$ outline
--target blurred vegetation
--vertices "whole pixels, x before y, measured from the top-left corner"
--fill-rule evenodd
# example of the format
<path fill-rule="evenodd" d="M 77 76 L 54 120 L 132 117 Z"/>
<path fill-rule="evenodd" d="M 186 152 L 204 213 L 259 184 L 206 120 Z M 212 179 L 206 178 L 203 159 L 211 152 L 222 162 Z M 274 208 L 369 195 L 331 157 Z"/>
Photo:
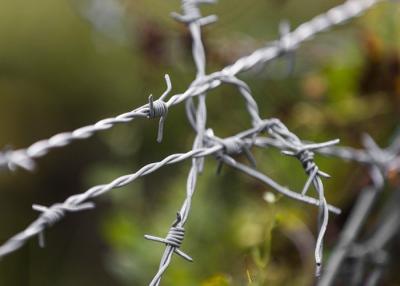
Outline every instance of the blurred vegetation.
<path fill-rule="evenodd" d="M 183 91 L 194 78 L 195 72 L 191 56 L 190 39 L 185 27 L 170 18 L 168 13 L 179 10 L 179 1 L 109 0 L 44 0 L 38 1 L 0 0 L 0 145 L 20 148 L 61 131 L 72 130 L 100 119 L 130 110 L 144 103 L 150 93 L 157 95 L 164 90 L 163 73 L 170 73 L 175 93 Z M 360 146 L 360 135 L 367 131 L 385 147 L 398 126 L 400 106 L 400 6 L 394 3 L 384 3 L 361 18 L 304 44 L 296 53 L 295 71 L 286 77 L 287 59 L 283 58 L 263 68 L 242 75 L 252 89 L 263 117 L 278 117 L 302 138 L 315 141 L 340 137 L 344 145 Z M 163 285 L 311 285 L 313 280 L 313 251 L 317 210 L 277 196 L 265 186 L 228 168 L 219 176 L 215 175 L 216 163 L 208 158 L 205 171 L 200 177 L 183 248 L 196 260 L 192 265 L 176 256 L 163 281 Z M 0 262 L 0 285 L 32 286 L 95 285 L 146 285 L 158 266 L 163 247 L 144 240 L 143 233 L 163 235 L 168 229 L 185 194 L 185 184 L 190 161 L 161 170 L 97 200 L 97 210 L 70 215 L 47 233 L 47 247 L 41 250 L 33 239 L 26 247 Z M 37 214 L 31 209 L 32 202 L 49 205 L 96 184 L 105 183 L 117 176 L 135 171 L 143 164 L 158 160 L 169 154 L 189 150 L 194 136 L 186 120 L 183 106 L 178 106 L 169 112 L 162 145 L 155 142 L 157 125 L 155 121 L 139 120 L 96 135 L 92 138 L 52 152 L 39 161 L 39 168 L 33 175 L 24 171 L 0 174 L 0 242 L 24 228 Z M 265 1 L 220 0 L 217 5 L 204 7 L 204 13 L 215 13 L 220 17 L 217 23 L 205 28 L 204 36 L 208 59 L 208 72 L 214 71 L 276 38 L 280 19 L 289 19 L 293 28 L 341 1 Z M 333 245 L 356 195 L 369 179 L 362 167 L 335 159 L 316 156 L 321 168 L 333 176 L 326 184 L 328 200 L 344 209 L 344 215 L 331 218 L 326 243 L 326 255 Z M 221 136 L 228 136 L 249 127 L 250 121 L 237 90 L 223 86 L 208 95 L 209 125 Z M 260 169 L 283 184 L 299 190 L 306 178 L 298 163 L 274 150 L 254 150 Z M 385 278 L 385 285 L 400 285 L 396 262 Z M 400 254 L 398 244 L 392 255 Z M 221 113 L 221 105 L 229 112 Z"/>

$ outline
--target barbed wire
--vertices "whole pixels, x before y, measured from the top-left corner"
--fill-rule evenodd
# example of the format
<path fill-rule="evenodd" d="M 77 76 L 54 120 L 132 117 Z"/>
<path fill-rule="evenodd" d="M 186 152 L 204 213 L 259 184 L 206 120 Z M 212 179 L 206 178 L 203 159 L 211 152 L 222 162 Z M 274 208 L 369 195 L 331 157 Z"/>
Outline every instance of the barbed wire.
<path fill-rule="evenodd" d="M 217 17 L 213 15 L 202 17 L 199 4 L 213 4 L 215 0 L 182 0 L 182 14 L 172 13 L 174 18 L 186 24 L 192 38 L 192 53 L 197 72 L 196 77 L 185 92 L 171 96 L 166 100 L 172 89 L 172 82 L 167 74 L 165 78 L 167 88 L 157 101 L 150 94 L 148 103 L 129 112 L 113 117 L 101 120 L 94 124 L 79 128 L 71 132 L 65 132 L 37 142 L 25 149 L 9 150 L 0 153 L 0 167 L 12 170 L 19 168 L 33 170 L 36 159 L 45 155 L 53 149 L 69 145 L 74 141 L 88 138 L 99 131 L 109 129 L 117 124 L 130 122 L 138 118 L 160 118 L 156 140 L 161 143 L 165 120 L 170 108 L 185 101 L 187 118 L 196 134 L 191 150 L 185 153 L 172 154 L 160 161 L 143 166 L 137 172 L 119 177 L 107 184 L 95 186 L 82 193 L 71 196 L 61 203 L 57 203 L 50 206 L 33 205 L 33 209 L 42 213 L 26 229 L 12 237 L 0 246 L 0 258 L 15 251 L 24 245 L 30 238 L 38 236 L 40 245 L 44 245 L 44 231 L 61 220 L 69 212 L 76 212 L 94 208 L 93 199 L 110 191 L 124 186 L 167 165 L 175 164 L 188 159 L 193 160 L 186 183 L 186 196 L 180 209 L 165 238 L 149 235 L 145 235 L 146 239 L 162 243 L 166 245 L 158 270 L 149 285 L 154 286 L 159 284 L 175 253 L 189 261 L 193 259 L 180 249 L 184 239 L 185 231 L 184 227 L 188 220 L 198 175 L 204 169 L 204 157 L 214 156 L 221 166 L 225 164 L 260 181 L 280 193 L 292 199 L 319 207 L 318 233 L 315 249 L 316 276 L 321 275 L 323 243 L 329 218 L 329 212 L 340 214 L 340 209 L 327 203 L 322 179 L 330 176 L 320 170 L 314 159 L 315 152 L 327 156 L 333 156 L 369 165 L 375 185 L 381 187 L 388 172 L 394 169 L 400 169 L 400 139 L 384 150 L 379 148 L 369 136 L 364 138 L 365 149 L 361 150 L 348 147 L 332 146 L 339 143 L 339 139 L 318 143 L 302 141 L 277 119 L 261 119 L 258 107 L 249 87 L 245 82 L 237 78 L 237 74 L 266 63 L 281 56 L 293 53 L 302 42 L 309 40 L 315 35 L 361 14 L 382 0 L 350 0 L 302 24 L 291 32 L 288 24 L 281 25 L 280 39 L 240 59 L 219 71 L 206 75 L 206 58 L 201 36 L 201 27 L 216 21 Z M 253 127 L 228 138 L 218 138 L 211 128 L 207 128 L 206 93 L 222 84 L 229 84 L 235 86 L 243 98 Z M 257 169 L 255 160 L 251 152 L 252 147 L 277 148 L 284 154 L 297 158 L 308 177 L 301 191 L 297 192 L 281 185 Z M 236 161 L 233 156 L 245 154 L 251 166 Z M 306 195 L 312 185 L 315 189 L 317 197 Z"/>
<path fill-rule="evenodd" d="M 301 25 L 291 32 L 282 35 L 280 39 L 274 42 L 266 47 L 258 49 L 249 55 L 238 59 L 235 63 L 209 75 L 202 76 L 196 80 L 192 82 L 188 89 L 182 93 L 173 95 L 168 101 L 165 101 L 166 94 L 156 101 L 157 107 L 162 106 L 155 115 L 162 117 L 169 108 L 182 102 L 189 98 L 200 95 L 217 87 L 225 80 L 234 78 L 237 74 L 250 69 L 258 65 L 266 63 L 283 55 L 289 51 L 296 49 L 301 43 L 310 39 L 317 34 L 333 27 L 360 15 L 374 5 L 384 0 L 348 0 L 344 4 L 337 6 Z M 35 160 L 45 155 L 53 149 L 64 147 L 75 141 L 86 139 L 94 135 L 96 132 L 109 129 L 118 124 L 130 122 L 138 118 L 151 118 L 149 104 L 145 104 L 129 112 L 124 113 L 114 117 L 101 120 L 94 124 L 82 127 L 70 132 L 65 132 L 54 135 L 48 139 L 44 139 L 37 142 L 24 149 L 14 150 L 9 149 L 0 153 L 0 168 L 14 170 L 18 168 L 22 168 L 28 170 L 33 170 L 35 166 Z M 216 16 L 200 17 L 197 16 L 198 10 L 191 15 L 189 10 L 190 17 L 196 16 L 198 19 L 192 23 L 198 23 L 200 26 L 216 20 Z M 180 16 L 173 14 L 176 18 L 186 21 L 190 18 Z M 209 3 L 214 1 L 204 0 L 197 3 Z M 248 109 L 251 109 L 251 103 L 249 103 Z M 198 57 L 197 61 L 202 57 Z"/>

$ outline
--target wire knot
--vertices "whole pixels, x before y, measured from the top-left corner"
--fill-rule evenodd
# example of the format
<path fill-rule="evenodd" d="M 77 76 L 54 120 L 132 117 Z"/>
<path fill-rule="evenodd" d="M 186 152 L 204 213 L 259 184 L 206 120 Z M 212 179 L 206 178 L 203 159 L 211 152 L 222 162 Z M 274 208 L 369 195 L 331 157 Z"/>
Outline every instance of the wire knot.
<path fill-rule="evenodd" d="M 41 217 L 44 222 L 47 226 L 52 226 L 64 217 L 66 210 L 64 209 L 62 204 L 55 204 L 50 207 L 48 207 L 40 205 L 33 205 L 32 207 L 33 209 L 42 213 Z"/>
<path fill-rule="evenodd" d="M 166 89 L 159 99 L 154 101 L 153 99 L 153 95 L 150 95 L 148 99 L 148 106 L 147 117 L 151 119 L 158 118 L 160 118 L 158 131 L 157 136 L 157 142 L 161 142 L 163 137 L 163 133 L 164 125 L 168 111 L 168 105 L 164 100 L 164 98 L 168 95 L 172 88 L 172 85 L 169 77 L 166 73 L 165 78 L 165 79 L 167 87 Z"/>
<path fill-rule="evenodd" d="M 35 204 L 32 207 L 33 209 L 42 213 L 40 217 L 44 225 L 50 227 L 62 219 L 67 211 L 74 212 L 94 208 L 94 204 L 92 202 L 83 203 L 78 205 L 56 204 L 49 207 L 44 206 Z M 43 226 L 38 230 L 39 238 L 39 243 L 40 247 L 45 247 L 44 231 L 43 233 L 44 228 Z"/>
<path fill-rule="evenodd" d="M 223 152 L 227 154 L 228 155 L 237 155 L 243 153 L 254 169 L 256 166 L 256 161 L 254 157 L 249 148 L 250 148 L 251 144 L 250 144 L 243 139 L 236 137 L 229 137 L 224 139 L 220 139 L 216 137 L 213 138 L 223 146 Z M 219 162 L 217 169 L 217 174 L 220 174 L 223 164 L 223 155 L 219 154 L 221 155 L 217 155 L 217 160 L 218 158 Z"/>
<path fill-rule="evenodd" d="M 181 246 L 183 242 L 185 233 L 185 229 L 181 223 L 182 220 L 181 215 L 178 211 L 176 221 L 174 222 L 165 238 L 162 238 L 150 235 L 145 235 L 144 237 L 148 240 L 154 241 L 156 242 L 160 242 L 172 247 L 174 252 L 185 259 L 191 262 L 194 260 L 188 255 L 179 249 Z"/>
<path fill-rule="evenodd" d="M 284 54 L 292 52 L 293 52 L 294 48 L 295 48 L 292 42 L 292 40 L 290 34 L 290 23 L 287 21 L 281 21 L 279 25 L 279 29 L 280 39 L 278 40 L 278 44 L 281 49 L 283 55 Z"/>
<path fill-rule="evenodd" d="M 0 169 L 7 169 L 11 171 L 16 171 L 19 167 L 29 171 L 33 171 L 35 168 L 35 163 L 31 157 L 26 153 L 26 150 L 18 150 L 14 151 L 10 148 L 5 148 L 5 150 L 1 151 L 0 154 Z"/>
<path fill-rule="evenodd" d="M 242 152 L 246 146 L 245 147 L 245 143 L 240 139 L 235 137 L 231 137 L 229 138 L 223 139 L 221 140 L 221 144 L 222 144 L 226 153 L 230 155 L 234 155 L 242 153 Z"/>
<path fill-rule="evenodd" d="M 391 162 L 396 158 L 397 152 L 392 152 L 394 151 L 389 148 L 385 149 L 380 148 L 370 135 L 367 134 L 363 134 L 362 141 L 363 144 L 367 154 L 369 155 L 372 162 L 372 165 L 374 165 L 378 167 L 382 173 L 386 173 Z"/>
<path fill-rule="evenodd" d="M 287 60 L 287 70 L 285 73 L 286 75 L 290 75 L 293 73 L 295 62 L 295 53 L 296 45 L 290 32 L 290 23 L 287 21 L 281 21 L 279 24 L 279 39 L 272 42 L 272 45 L 276 47 L 278 50 L 279 56 L 286 56 Z"/>
<path fill-rule="evenodd" d="M 174 12 L 171 13 L 171 16 L 176 20 L 186 24 L 196 23 L 202 26 L 210 24 L 214 22 L 218 19 L 216 15 L 211 15 L 203 17 L 202 16 L 198 7 L 199 4 L 212 4 L 216 2 L 215 0 L 183 0 L 182 3 L 182 8 L 183 14 L 181 14 Z"/>
<path fill-rule="evenodd" d="M 302 165 L 306 173 L 309 174 L 313 171 L 313 169 L 317 167 L 314 161 L 314 153 L 309 150 L 305 149 L 300 151 L 296 154 L 297 159 L 298 158 Z"/>
<path fill-rule="evenodd" d="M 314 161 L 314 153 L 311 151 L 305 148 L 304 148 L 297 151 L 287 151 L 289 150 L 282 151 L 283 154 L 295 157 L 299 160 L 302 165 L 303 168 L 308 176 L 308 178 L 305 184 L 301 193 L 302 195 L 306 195 L 307 192 L 317 175 L 329 178 L 330 176 L 324 172 L 320 171 L 318 167 Z"/>
<path fill-rule="evenodd" d="M 183 242 L 185 231 L 186 230 L 182 227 L 178 226 L 174 227 L 171 227 L 165 239 L 166 244 L 173 246 L 179 249 Z"/>
<path fill-rule="evenodd" d="M 166 103 L 164 101 L 160 100 L 153 101 L 152 96 L 153 95 L 150 95 L 149 100 L 149 109 L 148 118 L 154 119 L 152 118 L 158 118 L 166 116 L 168 112 L 168 107 Z"/>

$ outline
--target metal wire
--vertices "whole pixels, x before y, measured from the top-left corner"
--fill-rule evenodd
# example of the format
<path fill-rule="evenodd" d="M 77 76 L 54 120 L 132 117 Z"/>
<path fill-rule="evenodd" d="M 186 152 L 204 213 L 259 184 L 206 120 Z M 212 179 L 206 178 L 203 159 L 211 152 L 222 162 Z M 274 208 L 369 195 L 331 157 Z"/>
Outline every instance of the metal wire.
<path fill-rule="evenodd" d="M 379 149 L 371 138 L 365 137 L 365 151 L 344 147 L 336 147 L 338 139 L 320 143 L 313 143 L 302 141 L 277 119 L 261 119 L 258 107 L 247 84 L 243 81 L 237 78 L 237 74 L 266 63 L 280 56 L 293 53 L 301 43 L 310 39 L 316 34 L 329 29 L 359 15 L 380 1 L 376 0 L 350 0 L 301 25 L 291 32 L 287 24 L 281 25 L 281 38 L 268 46 L 260 49 L 217 72 L 206 75 L 206 58 L 201 36 L 201 27 L 216 21 L 216 15 L 202 17 L 199 4 L 213 4 L 215 0 L 182 0 L 182 14 L 172 13 L 173 17 L 186 25 L 192 38 L 192 53 L 197 72 L 196 77 L 187 90 L 166 100 L 172 88 L 169 76 L 165 76 L 167 87 L 165 91 L 157 101 L 150 95 L 148 103 L 129 112 L 68 132 L 61 133 L 35 143 L 25 149 L 7 150 L 0 153 L 0 167 L 14 170 L 19 167 L 30 171 L 34 168 L 36 159 L 45 155 L 52 149 L 65 146 L 74 141 L 87 138 L 99 131 L 108 129 L 119 123 L 126 123 L 138 118 L 160 118 L 157 136 L 157 142 L 162 140 L 164 123 L 171 107 L 185 101 L 187 117 L 196 134 L 191 150 L 185 153 L 172 154 L 160 161 L 146 165 L 134 173 L 119 177 L 107 184 L 95 186 L 80 194 L 73 195 L 61 203 L 56 203 L 49 207 L 34 205 L 33 208 L 42 214 L 25 229 L 0 246 L 0 258 L 15 251 L 24 245 L 31 237 L 38 236 L 40 244 L 44 245 L 44 230 L 60 221 L 67 213 L 91 209 L 94 205 L 91 200 L 112 190 L 126 185 L 167 165 L 174 164 L 190 158 L 192 162 L 186 185 L 186 197 L 165 238 L 149 235 L 144 238 L 166 245 L 158 270 L 149 285 L 154 286 L 159 285 L 162 277 L 169 265 L 174 252 L 189 261 L 193 259 L 180 249 L 184 241 L 185 228 L 189 215 L 198 175 L 204 169 L 204 157 L 213 155 L 220 164 L 225 164 L 262 182 L 287 197 L 305 203 L 317 206 L 319 211 L 318 235 L 315 248 L 316 276 L 321 274 L 323 239 L 327 228 L 329 212 L 340 214 L 340 209 L 326 203 L 322 179 L 330 176 L 320 170 L 314 159 L 315 153 L 334 156 L 370 165 L 373 179 L 383 185 L 384 175 L 394 168 L 400 168 L 400 140 L 396 141 L 396 145 L 384 150 Z M 253 127 L 228 138 L 219 138 L 207 125 L 206 93 L 222 84 L 229 84 L 235 86 L 243 98 Z M 301 191 L 297 192 L 281 185 L 257 169 L 255 160 L 250 150 L 252 147 L 277 148 L 284 154 L 294 157 L 298 160 L 308 177 Z M 252 167 L 236 161 L 232 156 L 245 154 Z M 312 185 L 317 193 L 317 199 L 306 194 Z"/>

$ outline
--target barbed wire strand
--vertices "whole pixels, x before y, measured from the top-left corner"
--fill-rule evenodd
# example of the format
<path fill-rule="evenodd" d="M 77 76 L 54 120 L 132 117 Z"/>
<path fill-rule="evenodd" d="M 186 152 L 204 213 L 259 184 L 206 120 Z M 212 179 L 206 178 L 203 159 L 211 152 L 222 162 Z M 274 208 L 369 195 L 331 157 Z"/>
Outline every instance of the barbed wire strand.
<path fill-rule="evenodd" d="M 373 6 L 384 0 L 348 0 L 343 4 L 337 6 L 301 25 L 291 32 L 284 34 L 276 43 L 286 43 L 273 45 L 258 49 L 249 55 L 238 59 L 235 63 L 209 75 L 202 76 L 202 80 L 194 81 L 184 93 L 174 95 L 166 102 L 163 97 L 156 101 L 159 108 L 159 116 L 166 120 L 163 116 L 170 107 L 180 103 L 191 97 L 197 96 L 217 87 L 222 83 L 223 79 L 235 77 L 239 73 L 250 69 L 261 64 L 265 64 L 270 61 L 278 57 L 289 50 L 295 50 L 303 42 L 311 39 L 317 34 L 349 20 L 360 15 Z M 35 167 L 35 160 L 45 155 L 53 149 L 64 147 L 77 140 L 82 140 L 90 137 L 98 131 L 106 130 L 111 128 L 117 124 L 126 123 L 138 118 L 146 118 L 150 117 L 151 112 L 149 108 L 149 103 L 133 110 L 114 117 L 101 120 L 94 124 L 82 127 L 70 132 L 65 132 L 57 134 L 47 139 L 40 140 L 25 149 L 11 150 L 7 150 L 0 153 L 0 168 L 13 170 L 20 168 L 32 171 Z M 198 19 L 201 25 L 204 21 L 206 24 L 215 20 L 212 16 Z M 160 130 L 158 134 L 158 139 L 160 139 Z M 211 2 L 205 0 L 201 2 Z"/>

